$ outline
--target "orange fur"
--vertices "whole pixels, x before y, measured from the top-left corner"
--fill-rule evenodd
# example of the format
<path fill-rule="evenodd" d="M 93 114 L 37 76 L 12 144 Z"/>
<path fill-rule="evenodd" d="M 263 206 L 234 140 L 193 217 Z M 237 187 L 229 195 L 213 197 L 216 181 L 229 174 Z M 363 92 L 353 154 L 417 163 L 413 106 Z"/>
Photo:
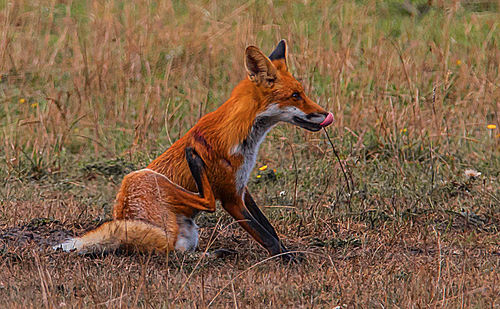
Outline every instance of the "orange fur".
<path fill-rule="evenodd" d="M 176 237 L 163 229 L 145 222 L 136 220 L 115 220 L 106 223 L 80 237 L 69 240 L 57 247 L 67 251 L 74 250 L 81 254 L 106 252 L 122 248 L 126 248 L 137 249 L 143 251 L 153 250 L 159 252 L 166 252 L 174 249 Z"/>
<path fill-rule="evenodd" d="M 202 117 L 195 126 L 143 170 L 128 175 L 124 178 L 112 213 L 115 220 L 141 220 L 164 229 L 174 242 L 178 236 L 178 226 L 175 219 L 179 214 L 191 218 L 200 210 L 215 211 L 212 200 L 197 205 L 190 200 L 177 185 L 191 191 L 197 188 L 184 157 L 184 150 L 188 147 L 193 147 L 206 164 L 206 176 L 203 172 L 203 181 L 211 184 L 204 185 L 209 190 L 204 194 L 221 201 L 223 207 L 262 245 L 272 254 L 278 254 L 286 251 L 273 228 L 261 212 L 246 188 L 248 175 L 260 143 L 269 129 L 278 121 L 287 121 L 315 131 L 321 127 L 329 114 L 305 95 L 303 87 L 289 72 L 286 63 L 286 44 L 282 40 L 269 59 L 257 47 L 248 47 L 246 53 L 246 65 L 248 76 L 235 87 L 229 99 L 216 110 Z M 264 124 L 260 129 L 257 119 Z M 170 243 L 168 247 L 172 249 L 175 243 Z"/>
<path fill-rule="evenodd" d="M 202 188 L 200 193 L 191 192 L 172 182 L 165 176 L 149 169 L 143 169 L 129 174 L 124 177 L 121 187 L 117 195 L 113 212 L 113 221 L 105 223 L 96 229 L 91 231 L 80 237 L 74 238 L 54 247 L 69 251 L 75 250 L 80 253 L 107 251 L 124 247 L 134 247 L 139 250 L 153 250 L 162 252 L 175 249 L 186 250 L 194 249 L 193 245 L 197 244 L 197 233 L 195 223 L 183 218 L 190 218 L 194 210 L 215 211 L 215 200 L 206 173 L 202 170 L 200 177 Z M 177 243 L 180 237 L 187 239 L 188 243 Z"/>

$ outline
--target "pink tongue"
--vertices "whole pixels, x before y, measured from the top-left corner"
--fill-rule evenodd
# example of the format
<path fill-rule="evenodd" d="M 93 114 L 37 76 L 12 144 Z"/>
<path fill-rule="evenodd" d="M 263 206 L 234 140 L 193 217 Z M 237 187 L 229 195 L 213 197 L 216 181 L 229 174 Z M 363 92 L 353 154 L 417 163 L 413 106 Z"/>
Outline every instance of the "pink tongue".
<path fill-rule="evenodd" d="M 329 125 L 333 122 L 333 117 L 332 113 L 329 113 L 323 122 L 321 123 L 320 124 L 321 127 L 325 127 Z"/>

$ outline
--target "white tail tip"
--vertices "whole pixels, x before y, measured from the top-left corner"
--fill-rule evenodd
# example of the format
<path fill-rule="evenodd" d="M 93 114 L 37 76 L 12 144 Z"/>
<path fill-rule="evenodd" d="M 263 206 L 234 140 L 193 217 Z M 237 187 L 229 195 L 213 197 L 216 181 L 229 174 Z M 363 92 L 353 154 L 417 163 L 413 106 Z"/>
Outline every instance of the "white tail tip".
<path fill-rule="evenodd" d="M 80 239 L 76 238 L 71 238 L 73 239 L 68 239 L 68 240 L 64 242 L 59 244 L 52 247 L 54 250 L 58 250 L 61 249 L 66 252 L 79 251 L 82 247 L 83 243 Z"/>

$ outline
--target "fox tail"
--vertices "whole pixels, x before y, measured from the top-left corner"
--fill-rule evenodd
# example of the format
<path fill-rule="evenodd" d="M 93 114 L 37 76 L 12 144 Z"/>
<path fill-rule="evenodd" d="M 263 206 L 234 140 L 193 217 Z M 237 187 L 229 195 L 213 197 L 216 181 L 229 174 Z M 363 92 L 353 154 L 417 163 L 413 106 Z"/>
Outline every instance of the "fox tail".
<path fill-rule="evenodd" d="M 164 229 L 139 220 L 115 220 L 105 223 L 80 237 L 73 238 L 66 241 L 53 247 L 56 250 L 61 249 L 66 252 L 75 251 L 81 254 L 103 253 L 113 251 L 122 248 L 133 248 L 142 251 L 154 251 L 165 252 L 172 249 L 173 245 Z"/>

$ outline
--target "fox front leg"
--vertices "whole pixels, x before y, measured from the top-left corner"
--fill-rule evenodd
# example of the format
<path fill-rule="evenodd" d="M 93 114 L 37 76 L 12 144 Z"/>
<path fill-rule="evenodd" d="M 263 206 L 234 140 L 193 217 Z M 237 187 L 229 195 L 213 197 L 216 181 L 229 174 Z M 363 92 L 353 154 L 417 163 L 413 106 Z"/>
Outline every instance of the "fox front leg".
<path fill-rule="evenodd" d="M 260 244 L 273 256 L 289 252 L 281 243 L 274 229 L 255 203 L 249 194 L 245 201 L 240 197 L 234 197 L 231 199 L 222 200 L 222 206 L 232 217 L 236 219 L 241 226 Z M 294 259 L 294 256 L 287 254 L 281 256 L 286 260 Z"/>
<path fill-rule="evenodd" d="M 244 198 L 244 202 L 246 207 L 253 217 L 272 235 L 280 242 L 281 248 L 281 253 L 285 253 L 289 251 L 282 243 L 279 238 L 274 228 L 262 212 L 254 200 L 247 188 L 245 188 Z M 283 254 L 283 259 L 288 260 L 298 261 L 303 259 L 303 255 L 289 253 L 284 255 Z"/>

